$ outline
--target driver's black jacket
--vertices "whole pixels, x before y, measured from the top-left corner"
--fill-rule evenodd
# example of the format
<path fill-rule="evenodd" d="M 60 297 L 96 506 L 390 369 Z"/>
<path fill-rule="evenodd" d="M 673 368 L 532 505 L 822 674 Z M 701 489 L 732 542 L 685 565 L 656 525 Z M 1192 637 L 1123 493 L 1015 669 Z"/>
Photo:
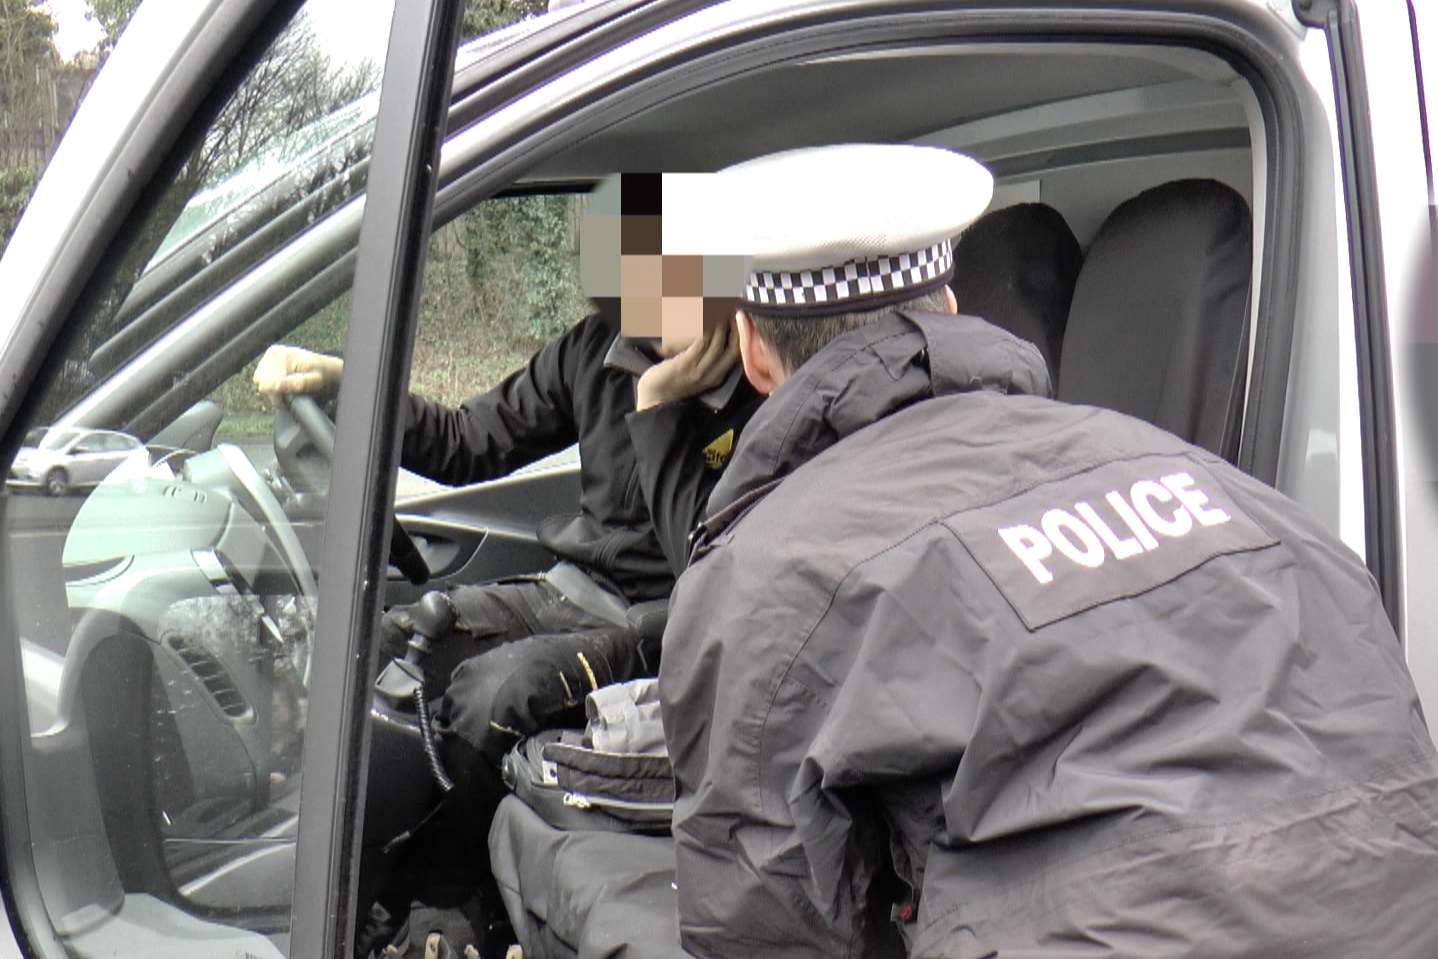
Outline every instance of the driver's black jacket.
<path fill-rule="evenodd" d="M 1438 761 L 1398 642 L 1364 564 L 1292 501 L 1231 465 L 1152 426 L 1116 412 L 1050 401 L 1044 362 L 1034 347 L 974 318 L 914 314 L 859 329 L 829 343 L 764 403 L 711 498 L 694 557 L 673 591 L 659 676 L 667 739 L 678 787 L 673 826 L 681 944 L 695 957 L 877 956 L 893 904 L 914 956 L 1095 958 L 1438 957 Z M 892 868 L 918 899 L 880 897 L 885 871 Z"/>
<path fill-rule="evenodd" d="M 538 528 L 540 543 L 562 558 L 573 560 L 635 602 L 668 596 L 675 574 L 655 531 L 659 527 L 676 562 L 682 562 L 682 544 L 728 459 L 729 451 L 759 399 L 741 377 L 731 377 L 719 403 L 685 402 L 634 413 L 635 377 L 649 361 L 598 314 L 588 317 L 542 348 L 527 364 L 490 391 L 476 395 L 455 410 L 414 395 L 408 398 L 401 463 L 408 469 L 447 484 L 460 485 L 499 477 L 577 442 L 581 461 L 579 512 L 548 517 Z"/>

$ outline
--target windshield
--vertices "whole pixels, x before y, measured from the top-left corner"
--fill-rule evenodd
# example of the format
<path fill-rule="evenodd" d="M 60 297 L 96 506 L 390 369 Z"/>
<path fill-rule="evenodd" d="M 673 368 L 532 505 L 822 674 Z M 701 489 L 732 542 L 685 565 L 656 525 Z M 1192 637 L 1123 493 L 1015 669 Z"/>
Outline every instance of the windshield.
<path fill-rule="evenodd" d="M 364 157 L 377 111 L 378 93 L 372 93 L 342 106 L 299 130 L 281 135 L 240 168 L 220 182 L 200 190 L 187 203 L 145 270 L 150 273 L 188 240 L 202 236 L 208 243 L 199 253 L 202 263 L 212 262 L 216 252 L 229 246 L 233 236 L 243 234 L 253 216 L 284 201 L 293 202 L 302 198 L 310 186 L 330 181 Z M 340 82 L 345 85 L 362 83 L 374 67 L 363 60 Z"/>
<path fill-rule="evenodd" d="M 207 242 L 206 256 L 212 260 L 215 251 L 225 246 L 225 234 L 242 229 L 249 213 L 264 207 L 264 198 L 277 190 L 292 202 L 303 194 L 303 184 L 332 178 L 364 158 L 378 110 L 378 93 L 372 93 L 352 99 L 301 128 L 278 126 L 258 154 L 191 198 L 145 268 L 148 274 L 189 239 L 203 236 Z M 542 4 L 520 1 L 492 9 L 484 3 L 468 3 L 463 27 L 466 37 L 456 55 L 456 72 L 481 61 L 486 54 L 573 14 L 582 3 L 573 3 L 545 14 Z M 333 86 L 325 98 L 336 101 L 372 85 L 375 57 L 370 43 L 352 44 L 350 58 L 331 63 L 320 72 L 322 81 Z M 322 13 L 307 11 L 314 33 L 335 29 Z M 505 23 L 516 15 L 523 19 Z M 221 160 L 216 169 L 227 169 Z"/>

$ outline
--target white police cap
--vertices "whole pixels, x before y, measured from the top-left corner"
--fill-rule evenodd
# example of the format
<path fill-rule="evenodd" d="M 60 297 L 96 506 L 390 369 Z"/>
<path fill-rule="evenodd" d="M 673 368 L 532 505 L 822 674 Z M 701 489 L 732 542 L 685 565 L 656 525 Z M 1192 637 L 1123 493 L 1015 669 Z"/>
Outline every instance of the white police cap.
<path fill-rule="evenodd" d="M 993 177 L 974 159 L 942 148 L 910 145 L 847 144 L 791 150 L 751 160 L 722 171 L 720 193 L 735 205 L 729 214 L 742 220 L 736 231 L 742 251 L 751 262 L 739 305 L 765 314 L 815 316 L 875 308 L 911 299 L 948 281 L 954 268 L 950 239 L 983 213 L 992 198 Z"/>

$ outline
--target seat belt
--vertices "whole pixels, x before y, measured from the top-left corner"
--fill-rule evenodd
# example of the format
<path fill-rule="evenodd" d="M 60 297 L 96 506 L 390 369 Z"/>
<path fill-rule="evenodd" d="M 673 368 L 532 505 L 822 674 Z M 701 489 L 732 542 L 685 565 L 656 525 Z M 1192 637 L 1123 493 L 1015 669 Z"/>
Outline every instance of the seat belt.
<path fill-rule="evenodd" d="M 544 580 L 578 608 L 595 617 L 618 626 L 629 628 L 630 624 L 627 615 L 629 604 L 626 600 L 605 588 L 579 566 L 569 561 L 562 561 L 542 575 Z"/>

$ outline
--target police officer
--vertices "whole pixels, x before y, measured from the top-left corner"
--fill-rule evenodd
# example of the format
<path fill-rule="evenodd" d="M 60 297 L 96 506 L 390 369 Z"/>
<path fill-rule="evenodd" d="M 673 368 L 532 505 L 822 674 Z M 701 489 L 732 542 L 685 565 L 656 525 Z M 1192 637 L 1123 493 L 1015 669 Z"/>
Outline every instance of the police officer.
<path fill-rule="evenodd" d="M 978 319 L 955 316 L 948 238 L 988 204 L 992 180 L 973 160 L 934 148 L 856 145 L 780 153 L 721 177 L 728 204 L 752 219 L 753 265 L 737 325 L 746 376 L 767 396 L 711 498 L 692 561 L 672 599 L 659 685 L 678 790 L 674 824 L 681 945 L 695 957 L 869 956 L 904 950 L 919 956 L 1438 956 L 1438 761 L 1394 633 L 1363 564 L 1291 501 L 1209 453 L 1126 415 L 1054 402 L 1039 351 Z"/>

